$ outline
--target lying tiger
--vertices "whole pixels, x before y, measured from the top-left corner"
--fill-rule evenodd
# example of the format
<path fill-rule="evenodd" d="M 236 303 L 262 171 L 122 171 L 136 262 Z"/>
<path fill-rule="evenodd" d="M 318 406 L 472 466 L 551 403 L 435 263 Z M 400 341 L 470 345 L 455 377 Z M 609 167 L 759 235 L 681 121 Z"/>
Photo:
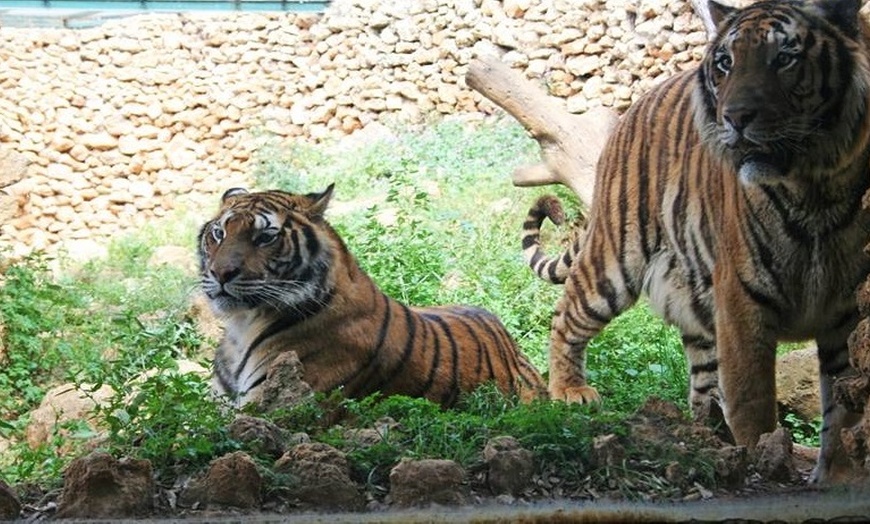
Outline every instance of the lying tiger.
<path fill-rule="evenodd" d="M 230 397 L 240 406 L 258 399 L 271 362 L 280 352 L 295 351 L 304 367 L 304 379 L 315 391 L 325 392 L 341 387 L 345 396 L 362 397 L 375 392 L 424 397 L 445 406 L 452 406 L 461 394 L 491 380 L 502 391 L 527 401 L 546 394 L 543 380 L 533 365 L 524 356 L 497 317 L 482 309 L 462 306 L 411 308 L 385 295 L 362 269 L 323 216 L 334 190 L 331 184 L 324 192 L 302 195 L 279 191 L 251 192 L 233 188 L 223 195 L 218 215 L 201 228 L 198 241 L 202 287 L 213 309 L 225 319 L 225 333 L 213 361 L 213 390 Z"/>
<path fill-rule="evenodd" d="M 553 199 L 540 200 L 525 221 L 524 253 L 541 278 L 566 285 L 551 326 L 549 392 L 553 398 L 573 402 L 597 401 L 599 393 L 586 382 L 585 349 L 588 342 L 613 318 L 646 293 L 655 311 L 680 328 L 691 371 L 690 400 L 696 418 L 706 418 L 721 401 L 725 417 L 737 443 L 751 447 L 776 425 L 775 366 L 777 340 L 817 340 L 823 417 L 820 457 L 811 480 L 823 481 L 851 473 L 841 451 L 840 430 L 856 419 L 832 395 L 833 380 L 853 372 L 848 361 L 847 338 L 859 320 L 854 291 L 870 269 L 864 247 L 870 238 L 870 217 L 861 202 L 870 185 L 870 27 L 860 14 L 860 0 L 763 1 L 738 10 L 709 1 L 716 29 L 701 64 L 662 83 L 636 102 L 621 120 L 601 153 L 587 234 L 558 257 L 548 258 L 539 251 L 538 229 L 544 216 L 562 217 Z"/>

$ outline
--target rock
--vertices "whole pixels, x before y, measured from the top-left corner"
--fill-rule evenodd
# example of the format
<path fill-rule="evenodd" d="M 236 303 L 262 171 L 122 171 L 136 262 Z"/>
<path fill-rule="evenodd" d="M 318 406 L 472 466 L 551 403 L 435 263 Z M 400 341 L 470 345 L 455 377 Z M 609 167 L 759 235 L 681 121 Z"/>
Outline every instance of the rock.
<path fill-rule="evenodd" d="M 714 463 L 716 479 L 720 484 L 729 488 L 739 488 L 743 486 L 746 478 L 748 466 L 748 454 L 746 446 L 728 446 L 711 451 L 715 457 Z"/>
<path fill-rule="evenodd" d="M 391 433 L 400 426 L 395 420 L 390 417 L 382 417 L 376 421 L 374 428 L 367 428 L 351 429 L 345 432 L 345 438 L 356 445 L 367 448 L 383 442 L 389 442 Z"/>
<path fill-rule="evenodd" d="M 390 490 L 389 497 L 394 505 L 400 507 L 427 506 L 432 504 L 453 505 L 461 505 L 466 503 L 467 499 L 462 483 L 464 478 L 464 470 L 452 460 L 434 459 L 403 460 L 390 471 Z"/>
<path fill-rule="evenodd" d="M 428 0 L 394 5 L 366 1 L 337 4 L 322 14 L 270 13 L 268 17 L 239 12 L 209 13 L 207 26 L 218 28 L 202 33 L 205 18 L 160 13 L 109 21 L 94 31 L 4 28 L 4 46 L 15 59 L 5 65 L 9 82 L 0 105 L 5 149 L 31 160 L 25 179 L 44 175 L 46 164 L 65 165 L 83 186 L 39 183 L 40 196 L 72 199 L 79 195 L 100 193 L 116 179 L 131 179 L 124 189 L 113 193 L 116 209 L 95 208 L 111 216 L 98 227 L 67 219 L 79 212 L 73 205 L 31 206 L 2 192 L 15 169 L 0 169 L 0 223 L 17 220 L 0 234 L 0 247 L 10 243 L 14 253 L 29 253 L 40 247 L 54 254 L 60 238 L 102 239 L 107 231 L 123 233 L 171 210 L 172 198 L 153 203 L 151 195 L 182 195 L 208 193 L 235 185 L 236 176 L 249 182 L 252 162 L 265 134 L 317 141 L 338 139 L 348 133 L 387 123 L 421 123 L 432 113 L 493 112 L 492 104 L 464 84 L 468 64 L 479 53 L 496 53 L 531 78 L 541 79 L 552 95 L 567 99 L 573 112 L 610 104 L 621 109 L 665 74 L 686 66 L 702 54 L 706 38 L 697 20 L 681 3 L 678 9 L 631 7 L 638 20 L 628 23 L 622 2 L 607 6 L 608 17 L 597 2 L 533 2 L 529 0 L 438 2 Z M 123 213 L 114 212 L 128 202 L 138 207 Z M 647 36 L 640 40 L 632 24 Z M 141 221 L 128 220 L 133 211 Z"/>
<path fill-rule="evenodd" d="M 26 157 L 18 152 L 12 151 L 4 147 L 0 152 L 0 224 L 5 224 L 18 217 L 20 211 L 19 198 L 13 194 L 8 194 L 5 189 L 22 180 L 25 176 L 29 163 Z"/>
<path fill-rule="evenodd" d="M 246 453 L 238 451 L 228 454 L 212 461 L 205 478 L 201 482 L 201 487 L 204 491 L 207 503 L 242 508 L 254 508 L 259 506 L 263 481 L 255 463 Z"/>
<path fill-rule="evenodd" d="M 104 385 L 95 391 L 91 392 L 88 385 L 83 385 L 83 389 L 77 389 L 74 384 L 64 384 L 55 387 L 47 392 L 39 406 L 30 413 L 30 421 L 25 430 L 25 438 L 29 445 L 34 449 L 49 442 L 57 428 L 62 424 L 73 421 L 85 421 L 93 427 L 97 424 L 93 413 L 94 408 L 100 403 L 105 401 L 115 393 L 110 386 Z"/>
<path fill-rule="evenodd" d="M 623 461 L 625 454 L 625 450 L 616 435 L 613 434 L 594 436 L 592 452 L 591 451 L 590 460 L 593 467 L 599 468 L 619 466 Z"/>
<path fill-rule="evenodd" d="M 153 508 L 154 481 L 150 462 L 146 460 L 124 459 L 118 460 L 103 452 L 97 452 L 75 460 L 69 465 L 64 473 L 64 483 L 62 495 L 58 508 L 57 518 L 91 519 L 96 518 L 127 518 L 148 516 Z"/>
<path fill-rule="evenodd" d="M 93 260 L 100 259 L 104 259 L 108 257 L 108 248 L 104 245 L 92 239 L 71 239 L 63 242 L 63 248 L 66 253 L 67 258 L 71 261 L 78 263 L 82 263 Z"/>
<path fill-rule="evenodd" d="M 286 438 L 283 430 L 271 422 L 260 418 L 244 415 L 238 415 L 228 428 L 229 436 L 234 440 L 244 443 L 247 448 L 257 454 L 264 454 L 269 455 L 276 459 L 283 455 L 285 451 L 285 442 Z"/>
<path fill-rule="evenodd" d="M 25 177 L 29 163 L 27 157 L 18 152 L 11 150 L 8 146 L 4 146 L 0 151 L 0 189 L 7 187 L 21 180 Z"/>
<path fill-rule="evenodd" d="M 850 411 L 856 413 L 863 413 L 866 409 L 866 405 L 870 396 L 870 376 L 864 375 L 854 375 L 856 376 L 841 377 L 837 379 L 834 385 L 834 390 L 836 402 L 843 405 Z"/>
<path fill-rule="evenodd" d="M 842 476 L 844 474 L 846 480 L 851 481 L 858 479 L 866 479 L 870 474 L 870 411 L 864 411 L 863 415 L 860 421 L 852 427 L 841 430 L 841 436 L 844 452 L 850 462 L 850 467 L 843 468 Z"/>
<path fill-rule="evenodd" d="M 108 133 L 88 133 L 81 136 L 80 139 L 82 144 L 89 149 L 94 150 L 102 151 L 115 149 L 118 144 L 117 138 Z"/>
<path fill-rule="evenodd" d="M 755 461 L 756 469 L 764 478 L 775 481 L 790 482 L 796 477 L 796 470 L 793 455 L 793 444 L 790 432 L 783 428 L 778 428 L 774 432 L 761 435 L 755 450 L 756 457 Z"/>
<path fill-rule="evenodd" d="M 192 276 L 198 274 L 199 263 L 195 251 L 189 247 L 172 245 L 164 245 L 154 249 L 147 263 L 149 267 L 157 267 L 162 265 L 171 266 L 181 269 L 187 274 Z"/>
<path fill-rule="evenodd" d="M 366 501 L 350 477 L 350 467 L 345 454 L 329 445 L 321 443 L 300 443 L 283 455 L 274 465 L 275 472 L 291 475 L 296 481 L 289 488 L 289 496 L 308 506 L 321 510 L 331 510 L 352 511 L 362 509 Z"/>
<path fill-rule="evenodd" d="M 532 452 L 521 447 L 520 443 L 512 436 L 501 436 L 492 439 L 486 443 L 483 452 L 484 459 L 488 467 L 487 482 L 491 492 L 495 495 L 518 495 L 530 485 L 535 470 L 534 457 Z"/>
<path fill-rule="evenodd" d="M 849 338 L 850 360 L 850 365 L 864 375 L 870 375 L 870 318 L 863 318 L 860 322 Z"/>
<path fill-rule="evenodd" d="M 818 362 L 816 345 L 812 344 L 806 348 L 792 351 L 785 354 L 778 358 L 776 366 L 776 379 L 777 401 L 782 413 L 794 413 L 807 422 L 812 422 L 820 416 L 820 410 L 821 402 L 820 398 Z"/>
<path fill-rule="evenodd" d="M 21 505 L 17 495 L 13 489 L 0 478 L 0 520 L 15 520 L 19 518 L 21 509 Z"/>
<path fill-rule="evenodd" d="M 277 356 L 270 366 L 266 379 L 263 383 L 261 390 L 261 396 L 258 404 L 260 409 L 265 412 L 283 408 L 285 409 L 311 398 L 313 394 L 312 388 L 303 380 L 304 370 L 297 354 L 293 351 L 287 351 Z"/>
<path fill-rule="evenodd" d="M 218 341 L 222 338 L 224 331 L 223 324 L 214 313 L 209 305 L 208 300 L 202 292 L 195 292 L 191 298 L 188 308 L 187 314 L 193 321 L 197 328 L 197 331 L 206 338 L 214 342 Z"/>

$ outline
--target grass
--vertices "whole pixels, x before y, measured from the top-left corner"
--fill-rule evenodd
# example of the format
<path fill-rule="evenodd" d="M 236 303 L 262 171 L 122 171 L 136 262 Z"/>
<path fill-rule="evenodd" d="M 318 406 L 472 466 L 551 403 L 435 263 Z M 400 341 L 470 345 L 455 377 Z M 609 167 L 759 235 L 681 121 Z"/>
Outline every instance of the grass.
<path fill-rule="evenodd" d="M 62 469 L 78 453 L 69 451 L 70 442 L 101 429 L 106 437 L 101 445 L 115 455 L 150 459 L 161 477 L 194 472 L 214 457 L 244 446 L 225 433 L 232 414 L 208 399 L 208 378 L 176 371 L 178 359 L 204 362 L 214 344 L 199 333 L 187 307 L 197 278 L 178 268 L 148 264 L 156 247 L 168 243 L 193 247 L 197 225 L 209 217 L 185 215 L 112 242 L 108 258 L 52 274 L 44 256 L 9 263 L 0 287 L 0 315 L 6 359 L 0 370 L 0 436 L 11 440 L 13 446 L 0 456 L 0 477 L 9 482 L 57 486 Z M 538 369 L 546 373 L 549 324 L 561 288 L 538 280 L 523 263 L 518 235 L 528 207 L 537 195 L 555 190 L 570 207 L 577 208 L 570 194 L 559 188 L 516 189 L 507 176 L 519 164 L 537 162 L 537 145 L 515 124 L 501 121 L 474 124 L 446 121 L 419 129 L 396 132 L 394 136 L 348 151 L 322 146 L 265 147 L 259 155 L 254 175 L 258 187 L 311 193 L 336 182 L 336 198 L 327 216 L 377 283 L 391 296 L 413 305 L 464 303 L 484 307 L 497 313 Z M 576 477 L 592 474 L 583 467 L 594 435 L 626 432 L 620 424 L 652 394 L 685 406 L 688 380 L 678 336 L 641 303 L 611 324 L 588 348 L 589 376 L 606 400 L 597 410 L 554 403 L 519 405 L 486 387 L 465 399 L 459 409 L 444 411 L 423 400 L 400 397 L 349 401 L 321 396 L 320 401 L 274 415 L 275 421 L 346 450 L 359 480 L 381 486 L 389 469 L 400 457 L 443 457 L 474 466 L 488 437 L 510 433 L 535 452 L 541 468 L 572 466 Z M 51 386 L 66 382 L 112 387 L 116 394 L 97 410 L 100 427 L 59 427 L 51 442 L 33 450 L 22 440 L 30 413 Z M 350 415 L 349 427 L 369 427 L 384 416 L 399 422 L 398 428 L 376 446 L 362 447 L 347 437 L 346 428 L 323 424 L 337 403 Z"/>

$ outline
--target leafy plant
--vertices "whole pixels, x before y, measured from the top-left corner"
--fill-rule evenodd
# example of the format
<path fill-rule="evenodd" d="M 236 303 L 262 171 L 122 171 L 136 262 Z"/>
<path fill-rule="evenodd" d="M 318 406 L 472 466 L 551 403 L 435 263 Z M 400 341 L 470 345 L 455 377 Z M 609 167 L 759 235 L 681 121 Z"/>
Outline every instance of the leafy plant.
<path fill-rule="evenodd" d="M 48 441 L 33 448 L 26 442 L 19 442 L 6 452 L 6 457 L 0 459 L 0 478 L 11 484 L 28 483 L 35 485 L 41 485 L 43 489 L 58 489 L 62 483 L 62 473 L 73 456 L 78 455 L 88 440 L 95 436 L 91 427 L 83 421 L 72 420 L 55 425 Z"/>
<path fill-rule="evenodd" d="M 529 205 L 543 190 L 515 189 L 507 176 L 519 163 L 535 162 L 537 145 L 518 124 L 503 121 L 469 122 L 446 120 L 417 129 L 406 129 L 359 147 L 299 144 L 286 148 L 271 144 L 258 153 L 254 176 L 259 186 L 302 192 L 316 191 L 335 181 L 337 194 L 328 217 L 365 269 L 386 293 L 410 305 L 463 303 L 488 308 L 499 316 L 534 364 L 546 373 L 550 321 L 562 288 L 539 280 L 523 263 L 518 235 Z M 106 448 L 112 453 L 151 459 L 161 476 L 195 470 L 217 455 L 240 447 L 225 432 L 232 413 L 211 400 L 206 378 L 177 370 L 179 359 L 207 360 L 209 347 L 186 312 L 194 278 L 180 269 L 148 264 L 157 246 L 169 242 L 192 247 L 198 225 L 205 219 L 200 209 L 113 240 L 107 258 L 52 274 L 43 256 L 9 265 L 0 284 L 0 319 L 6 359 L 0 369 L 0 435 L 21 441 L 29 411 L 40 401 L 46 388 L 71 379 L 82 387 L 112 386 L 116 394 L 98 408 Z M 488 386 L 466 396 L 456 409 L 444 410 L 425 400 L 400 397 L 347 400 L 335 394 L 269 416 L 281 426 L 342 448 L 349 456 L 358 480 L 382 487 L 393 464 L 402 457 L 451 458 L 472 469 L 480 465 L 482 444 L 494 436 L 510 434 L 535 453 L 539 468 L 553 468 L 575 480 L 608 476 L 609 472 L 588 470 L 593 436 L 606 433 L 627 434 L 622 421 L 653 393 L 684 406 L 689 381 L 677 334 L 654 317 L 643 303 L 614 321 L 588 348 L 589 378 L 606 399 L 599 409 L 544 402 L 521 405 Z M 56 478 L 77 451 L 68 445 L 83 429 L 59 428 L 49 444 L 33 450 L 17 443 L 0 458 L 0 476 L 13 481 Z M 382 439 L 366 446 L 353 438 L 353 429 L 382 427 Z M 568 209 L 575 207 L 572 195 L 556 187 Z M 336 413 L 346 414 L 338 427 Z"/>
<path fill-rule="evenodd" d="M 0 323 L 4 327 L 3 340 L 6 355 L 4 364 L 0 369 L 0 419 L 8 420 L 13 419 L 37 405 L 42 398 L 47 386 L 62 377 L 65 368 L 77 359 L 76 350 L 87 350 L 80 346 L 74 348 L 70 341 L 57 336 L 84 324 L 86 318 L 85 311 L 88 305 L 86 298 L 75 289 L 64 286 L 53 281 L 47 268 L 46 260 L 37 254 L 19 263 L 15 263 L 7 267 L 0 292 Z"/>
<path fill-rule="evenodd" d="M 820 444 L 820 436 L 819 429 L 823 421 L 820 416 L 816 417 L 812 422 L 805 420 L 793 412 L 787 412 L 780 415 L 780 422 L 782 426 L 790 431 L 794 442 L 805 446 L 818 447 Z"/>
<path fill-rule="evenodd" d="M 226 428 L 231 420 L 230 412 L 211 399 L 208 380 L 194 373 L 181 373 L 163 368 L 157 373 L 121 385 L 109 402 L 98 407 L 98 413 L 107 426 L 109 444 L 116 453 L 150 460 L 155 469 L 159 471 L 168 468 L 190 468 L 199 466 L 224 453 L 238 449 L 239 445 L 228 437 Z"/>
<path fill-rule="evenodd" d="M 640 303 L 611 322 L 588 346 L 588 377 L 591 383 L 597 387 L 609 409 L 626 412 L 631 412 L 643 403 L 651 393 L 686 407 L 689 380 L 686 361 L 677 329 L 666 325 L 653 314 L 646 303 Z"/>

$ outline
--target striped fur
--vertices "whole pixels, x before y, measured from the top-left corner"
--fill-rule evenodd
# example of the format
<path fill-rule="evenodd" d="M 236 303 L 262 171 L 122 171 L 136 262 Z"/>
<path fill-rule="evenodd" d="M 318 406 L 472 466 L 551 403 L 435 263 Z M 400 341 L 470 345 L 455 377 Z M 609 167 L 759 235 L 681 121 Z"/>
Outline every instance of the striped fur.
<path fill-rule="evenodd" d="M 739 10 L 710 3 L 718 27 L 701 64 L 662 83 L 637 102 L 621 120 L 602 152 L 586 236 L 557 257 L 547 258 L 540 250 L 538 231 L 553 202 L 536 203 L 526 220 L 523 249 L 531 266 L 543 279 L 566 284 L 551 327 L 549 392 L 553 398 L 578 402 L 597 401 L 598 393 L 585 382 L 585 348 L 590 339 L 644 292 L 657 312 L 680 329 L 691 372 L 690 402 L 695 418 L 705 419 L 721 407 L 737 443 L 751 447 L 776 425 L 775 352 L 777 341 L 814 338 L 818 342 L 823 404 L 822 447 L 813 480 L 834 479 L 847 470 L 840 451 L 839 431 L 853 419 L 832 397 L 832 380 L 852 371 L 847 360 L 846 339 L 858 320 L 853 292 L 870 268 L 862 249 L 870 237 L 870 219 L 861 202 L 870 180 L 870 126 L 868 122 L 870 31 L 858 14 L 859 0 L 764 1 Z"/>
<path fill-rule="evenodd" d="M 217 216 L 202 227 L 199 238 L 202 286 L 214 309 L 226 319 L 226 332 L 215 354 L 213 380 L 215 392 L 233 397 L 239 406 L 257 400 L 273 358 L 280 352 L 295 351 L 304 367 L 304 379 L 316 391 L 329 391 L 342 386 L 345 396 L 360 397 L 376 392 L 424 397 L 449 407 L 461 394 L 491 380 L 505 393 L 517 393 L 524 401 L 546 394 L 544 383 L 534 366 L 524 357 L 498 318 L 485 310 L 465 306 L 416 308 L 404 305 L 383 294 L 359 266 L 323 215 L 332 193 L 332 185 L 321 194 L 298 195 L 277 191 L 250 193 L 240 189 L 226 192 Z"/>

